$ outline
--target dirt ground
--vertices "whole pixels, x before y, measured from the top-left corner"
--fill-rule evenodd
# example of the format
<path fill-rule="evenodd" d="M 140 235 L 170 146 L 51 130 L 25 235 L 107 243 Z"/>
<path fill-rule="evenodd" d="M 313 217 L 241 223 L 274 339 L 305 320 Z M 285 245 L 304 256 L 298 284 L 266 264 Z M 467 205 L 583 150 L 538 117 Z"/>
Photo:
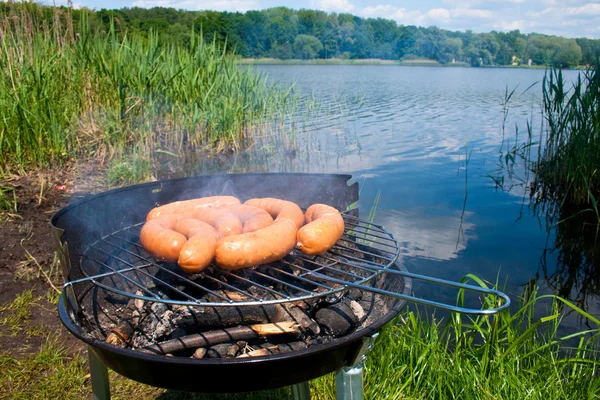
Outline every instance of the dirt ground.
<path fill-rule="evenodd" d="M 54 212 L 74 201 L 86 196 L 106 189 L 99 169 L 92 165 L 70 167 L 55 171 L 34 173 L 26 176 L 12 176 L 0 183 L 3 189 L 13 188 L 4 194 L 12 200 L 16 195 L 16 206 L 9 210 L 3 210 L 0 214 L 0 228 L 2 232 L 2 238 L 0 242 L 0 353 L 7 352 L 12 356 L 24 357 L 37 351 L 50 337 L 64 343 L 66 348 L 77 352 L 83 349 L 83 344 L 68 333 L 62 326 L 58 317 L 57 308 L 58 291 L 63 283 L 59 262 L 55 256 L 56 242 L 51 229 L 50 220 Z"/>

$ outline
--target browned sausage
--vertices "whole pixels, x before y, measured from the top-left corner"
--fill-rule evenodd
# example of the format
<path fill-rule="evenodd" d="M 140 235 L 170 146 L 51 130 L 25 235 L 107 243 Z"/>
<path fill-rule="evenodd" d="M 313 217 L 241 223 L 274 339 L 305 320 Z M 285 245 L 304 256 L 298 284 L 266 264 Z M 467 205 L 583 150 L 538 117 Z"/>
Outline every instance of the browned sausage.
<path fill-rule="evenodd" d="M 185 209 L 182 212 L 183 215 L 201 220 L 215 227 L 220 237 L 251 232 L 273 224 L 273 219 L 267 211 L 259 208 L 240 204 L 235 205 L 225 205 L 221 207 Z"/>
<path fill-rule="evenodd" d="M 194 199 L 181 201 L 177 201 L 160 206 L 153 209 L 148 213 L 146 220 L 148 221 L 160 216 L 170 214 L 181 214 L 181 210 L 186 209 L 213 207 L 229 204 L 240 204 L 240 200 L 232 196 L 212 196 L 210 197 L 205 197 Z"/>
<path fill-rule="evenodd" d="M 176 224 L 184 217 L 174 214 L 167 214 L 153 219 L 145 223 L 140 232 L 140 241 L 145 250 L 154 257 L 161 260 L 169 262 L 174 262 L 178 260 L 180 252 L 187 239 L 183 234 L 175 231 Z"/>
<path fill-rule="evenodd" d="M 304 225 L 304 214 L 298 205 L 292 202 L 274 198 L 254 198 L 246 201 L 244 204 L 264 209 L 266 211 L 274 218 L 279 219 L 283 218 L 291 220 L 295 224 L 298 229 Z"/>
<path fill-rule="evenodd" d="M 331 248 L 342 236 L 344 232 L 344 221 L 339 211 L 332 207 L 324 204 L 313 204 L 307 210 L 305 216 L 306 225 L 299 229 L 297 236 L 297 246 L 304 254 L 311 255 L 322 254 Z"/>
<path fill-rule="evenodd" d="M 216 230 L 210 225 L 205 222 L 196 219 L 188 218 L 184 218 L 177 221 L 174 230 L 182 234 L 187 238 L 187 242 L 182 246 L 178 259 L 178 264 L 185 272 L 192 273 L 196 273 L 205 269 L 213 260 L 218 237 Z"/>
<path fill-rule="evenodd" d="M 270 198 L 254 199 L 246 201 L 245 205 L 257 207 L 266 210 L 275 220 L 272 225 L 252 232 L 239 235 L 229 236 L 220 240 L 217 245 L 215 256 L 216 263 L 223 269 L 235 270 L 260 265 L 279 260 L 289 253 L 295 247 L 298 225 L 303 224 L 303 217 L 302 210 L 294 203 L 288 201 Z"/>
<path fill-rule="evenodd" d="M 296 241 L 297 229 L 295 224 L 292 220 L 285 218 L 277 218 L 272 225 L 253 232 L 238 235 L 228 236 L 220 240 L 217 244 L 215 256 L 216 263 L 222 268 L 228 270 L 235 270 L 264 264 L 278 260 L 282 258 L 286 255 L 294 248 Z"/>
<path fill-rule="evenodd" d="M 273 222 L 273 217 L 264 209 L 244 204 L 238 205 L 227 205 L 218 208 L 226 212 L 230 212 L 238 217 L 243 225 L 243 233 L 248 233 L 270 226 Z"/>

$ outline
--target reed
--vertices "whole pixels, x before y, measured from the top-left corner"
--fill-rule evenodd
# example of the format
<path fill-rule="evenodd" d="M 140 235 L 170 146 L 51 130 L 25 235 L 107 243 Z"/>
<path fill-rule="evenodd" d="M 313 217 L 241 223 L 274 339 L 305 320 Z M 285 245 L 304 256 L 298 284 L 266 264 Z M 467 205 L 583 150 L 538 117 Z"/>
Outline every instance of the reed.
<path fill-rule="evenodd" d="M 600 222 L 597 204 L 600 187 L 600 76 L 594 68 L 581 73 L 570 89 L 560 70 L 548 71 L 543 80 L 543 100 L 544 128 L 541 135 L 537 162 L 533 163 L 536 176 L 531 191 L 541 199 L 554 201 L 559 204 L 571 204 L 579 207 L 580 212 L 592 212 Z"/>
<path fill-rule="evenodd" d="M 264 76 L 237 66 L 233 57 L 213 41 L 207 43 L 202 36 L 192 35 L 189 46 L 174 44 L 166 38 L 151 32 L 145 37 L 119 32 L 115 20 L 106 32 L 91 30 L 89 20 L 92 12 L 78 9 L 75 17 L 72 8 L 41 7 L 31 3 L 11 4 L 0 7 L 0 64 L 1 70 L 0 88 L 0 152 L 2 172 L 37 166 L 59 165 L 78 157 L 93 157 L 103 161 L 130 157 L 134 149 L 145 158 L 158 149 L 176 152 L 205 148 L 218 151 L 226 148 L 241 149 L 251 139 L 252 127 L 277 110 L 285 109 L 290 93 L 276 90 L 268 84 Z M 52 25 L 43 15 L 51 12 L 54 16 Z"/>

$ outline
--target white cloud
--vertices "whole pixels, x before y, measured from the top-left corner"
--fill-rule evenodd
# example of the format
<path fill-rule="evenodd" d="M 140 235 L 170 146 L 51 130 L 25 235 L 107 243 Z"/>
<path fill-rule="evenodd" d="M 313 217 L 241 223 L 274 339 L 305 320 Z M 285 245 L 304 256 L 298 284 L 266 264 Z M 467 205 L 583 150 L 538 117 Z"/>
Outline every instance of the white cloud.
<path fill-rule="evenodd" d="M 550 17 L 557 18 L 562 17 L 573 16 L 587 18 L 592 18 L 600 16 L 600 4 L 586 4 L 579 7 L 553 7 L 547 8 L 539 12 L 529 12 L 528 15 L 534 18 L 546 17 Z"/>
<path fill-rule="evenodd" d="M 450 11 L 446 9 L 440 8 L 436 8 L 428 11 L 425 15 L 425 17 L 434 20 L 450 21 Z"/>
<path fill-rule="evenodd" d="M 422 18 L 422 13 L 419 11 L 410 11 L 404 8 L 400 8 L 390 5 L 378 5 L 373 7 L 367 7 L 360 11 L 360 16 L 367 18 L 386 18 L 395 20 L 400 23 L 408 25 L 418 25 L 418 20 Z"/>
<path fill-rule="evenodd" d="M 574 5 L 581 4 L 585 4 L 588 2 L 585 0 L 542 0 L 542 4 L 546 5 L 548 7 L 559 6 Z"/>
<path fill-rule="evenodd" d="M 378 17 L 392 19 L 403 25 L 429 26 L 434 25 L 448 29 L 464 29 L 472 27 L 473 24 L 479 25 L 481 20 L 485 20 L 493 18 L 493 13 L 488 10 L 468 8 L 454 8 L 450 9 L 440 8 L 433 8 L 424 13 L 417 10 L 409 10 L 391 5 L 379 5 L 365 8 L 359 13 L 362 17 L 371 18 L 376 18 Z"/>
<path fill-rule="evenodd" d="M 355 6 L 347 0 L 309 0 L 309 7 L 317 9 L 328 12 L 350 12 L 354 10 Z"/>
<path fill-rule="evenodd" d="M 488 7 L 495 8 L 497 4 L 516 3 L 524 3 L 528 0 L 442 0 L 441 3 L 446 4 L 455 8 L 469 8 L 478 7 L 483 5 Z"/>
<path fill-rule="evenodd" d="M 234 12 L 236 11 L 243 12 L 260 8 L 259 2 L 256 0 L 210 0 L 206 1 L 188 0 L 137 0 L 132 3 L 132 6 L 145 8 L 158 7 L 170 7 L 178 9 L 195 10 L 203 10 L 226 11 Z"/>
<path fill-rule="evenodd" d="M 375 222 L 384 226 L 399 242 L 402 249 L 403 256 L 418 257 L 439 261 L 456 259 L 460 252 L 467 248 L 469 241 L 476 239 L 475 231 L 476 225 L 469 221 L 474 217 L 472 212 L 465 212 L 462 224 L 460 212 L 448 210 L 445 216 L 434 216 L 424 209 L 413 208 L 406 212 L 395 210 L 377 210 L 378 217 Z"/>
<path fill-rule="evenodd" d="M 487 19 L 492 17 L 492 12 L 489 10 L 476 9 L 466 8 L 457 8 L 450 10 L 451 17 L 462 18 L 474 18 Z"/>
<path fill-rule="evenodd" d="M 494 30 L 507 31 L 517 30 L 524 31 L 528 25 L 527 21 L 523 20 L 500 20 L 492 23 L 492 27 Z"/>

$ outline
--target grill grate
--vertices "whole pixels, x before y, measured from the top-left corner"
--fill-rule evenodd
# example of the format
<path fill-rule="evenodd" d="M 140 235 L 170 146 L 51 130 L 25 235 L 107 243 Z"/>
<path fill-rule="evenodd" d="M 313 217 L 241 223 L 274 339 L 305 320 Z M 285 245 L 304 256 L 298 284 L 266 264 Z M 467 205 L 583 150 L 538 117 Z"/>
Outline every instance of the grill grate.
<path fill-rule="evenodd" d="M 144 250 L 139 241 L 139 235 L 143 222 L 128 227 L 112 233 L 93 243 L 81 256 L 80 265 L 84 278 L 65 283 L 65 287 L 89 282 L 119 295 L 151 301 L 171 304 L 195 306 L 239 306 L 272 304 L 312 299 L 318 297 L 335 295 L 352 286 L 365 284 L 381 274 L 397 260 L 399 253 L 398 242 L 384 228 L 344 213 L 346 230 L 343 236 L 333 248 L 321 256 L 306 256 L 296 249 L 282 260 L 258 267 L 232 272 L 210 268 L 198 274 L 189 275 L 181 271 L 176 264 L 158 262 Z"/>

